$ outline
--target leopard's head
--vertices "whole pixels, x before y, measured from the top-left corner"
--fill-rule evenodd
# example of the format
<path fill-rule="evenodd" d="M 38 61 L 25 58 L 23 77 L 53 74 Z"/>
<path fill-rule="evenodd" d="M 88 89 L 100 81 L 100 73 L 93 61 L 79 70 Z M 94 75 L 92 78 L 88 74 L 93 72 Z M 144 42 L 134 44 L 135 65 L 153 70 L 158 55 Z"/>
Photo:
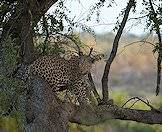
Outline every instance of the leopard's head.
<path fill-rule="evenodd" d="M 82 73 L 82 74 L 86 74 L 89 73 L 91 68 L 92 68 L 92 64 L 94 63 L 94 59 L 91 57 L 91 53 L 93 49 L 91 47 L 90 52 L 88 55 L 83 55 L 83 54 L 81 51 L 79 54 L 79 67 Z"/>

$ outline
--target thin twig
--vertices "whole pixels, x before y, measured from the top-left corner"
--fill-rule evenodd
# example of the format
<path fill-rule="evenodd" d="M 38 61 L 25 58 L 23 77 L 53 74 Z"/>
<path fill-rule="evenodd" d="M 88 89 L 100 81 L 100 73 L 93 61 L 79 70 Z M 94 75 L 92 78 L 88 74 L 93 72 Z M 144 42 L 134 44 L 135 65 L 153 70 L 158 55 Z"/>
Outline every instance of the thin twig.
<path fill-rule="evenodd" d="M 81 50 L 79 46 L 75 40 L 73 38 L 66 34 L 63 34 L 58 32 L 55 34 L 51 34 L 54 35 L 58 34 L 65 37 L 69 39 L 76 45 L 78 50 L 78 55 L 81 51 Z"/>
<path fill-rule="evenodd" d="M 136 100 L 130 107 L 131 108 L 140 100 Z"/>
<path fill-rule="evenodd" d="M 150 104 L 147 99 L 147 102 L 138 97 L 133 97 L 131 98 L 125 102 L 122 106 L 122 108 L 129 102 L 132 100 L 138 99 L 137 100 L 142 102 L 151 108 L 151 110 L 155 110 L 159 111 L 156 109 L 151 105 Z M 135 103 L 136 103 L 136 102 L 135 101 Z M 134 104 L 133 103 L 133 105 L 134 105 Z M 132 107 L 132 106 L 131 105 L 131 107 Z"/>
<path fill-rule="evenodd" d="M 145 15 L 143 16 L 131 18 L 128 19 L 128 21 L 133 20 L 137 20 L 147 17 L 149 15 Z"/>
<path fill-rule="evenodd" d="M 146 44 L 145 43 L 149 44 L 154 47 L 155 47 L 155 44 L 145 40 L 146 39 L 143 39 L 138 41 L 132 42 L 122 47 L 123 49 L 117 54 L 119 55 L 123 52 L 124 52 L 127 47 L 137 43 L 141 43 Z M 141 46 L 143 44 L 139 45 Z"/>

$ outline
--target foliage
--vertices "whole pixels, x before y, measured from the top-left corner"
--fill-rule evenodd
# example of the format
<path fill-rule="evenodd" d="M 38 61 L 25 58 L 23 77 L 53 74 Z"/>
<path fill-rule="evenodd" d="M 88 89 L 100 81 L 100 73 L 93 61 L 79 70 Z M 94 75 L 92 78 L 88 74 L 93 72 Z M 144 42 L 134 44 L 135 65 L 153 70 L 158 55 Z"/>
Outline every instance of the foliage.
<path fill-rule="evenodd" d="M 144 4 L 145 10 L 142 10 L 141 14 L 145 14 L 147 17 L 146 23 L 148 28 L 149 26 L 152 32 L 153 30 L 156 31 L 157 29 L 158 27 L 159 29 L 159 25 L 162 25 L 162 21 L 161 14 L 162 14 L 161 7 L 156 0 L 154 1 L 152 1 L 154 6 L 155 7 L 156 7 L 155 11 L 156 15 L 155 17 L 154 11 L 149 7 L 151 6 L 149 2 L 145 0 L 143 0 L 143 4 L 142 2 L 143 6 Z"/>
<path fill-rule="evenodd" d="M 20 123 L 18 118 L 6 117 L 4 118 L 0 118 L 0 131 L 11 132 L 21 132 L 22 131 L 20 125 L 19 127 Z"/>
<path fill-rule="evenodd" d="M 12 12 L 13 14 L 15 10 L 15 6 L 17 2 L 17 0 L 10 0 L 12 1 L 6 0 L 2 0 L 0 4 L 0 31 L 1 31 L 5 24 L 9 19 L 8 19 L 11 15 Z"/>
<path fill-rule="evenodd" d="M 65 53 L 65 51 L 62 45 L 63 44 L 58 43 L 58 41 L 52 41 L 52 40 L 47 42 L 46 44 L 47 44 L 46 48 L 44 50 L 44 42 L 42 40 L 43 37 L 38 37 L 34 39 L 36 49 L 38 52 L 39 53 L 45 55 L 49 55 L 53 54 L 58 55 L 62 53 Z"/>
<path fill-rule="evenodd" d="M 9 71 L 11 72 L 7 74 L 12 74 L 10 73 L 17 67 L 17 63 L 19 56 L 19 52 L 18 54 L 19 48 L 16 43 L 17 39 L 12 39 L 9 35 L 8 38 L 7 37 L 3 44 L 3 53 L 4 57 L 3 61 L 4 61 L 3 63 L 5 68 Z"/>
<path fill-rule="evenodd" d="M 21 106 L 23 102 L 22 101 L 23 98 L 22 97 L 25 93 L 25 86 L 23 82 L 17 79 L 13 78 L 9 78 L 5 76 L 0 75 L 2 76 L 0 76 L 0 80 L 2 87 L 2 89 L 0 91 L 0 117 L 4 115 L 9 115 L 13 117 L 20 118 L 18 119 L 22 119 L 25 118 L 21 116 L 23 116 L 22 109 L 23 108 L 20 108 L 24 106 Z"/>
<path fill-rule="evenodd" d="M 53 35 L 49 37 L 49 40 L 45 49 L 43 53 L 44 43 L 44 37 L 38 37 L 34 38 L 34 40 L 35 46 L 37 50 L 40 54 L 42 53 L 46 55 L 52 55 L 50 54 L 61 55 L 65 55 L 69 54 L 78 53 L 78 52 L 81 48 L 82 50 L 88 47 L 86 47 L 86 46 L 81 40 L 79 35 L 75 33 L 69 34 L 63 34 L 59 33 L 58 35 Z"/>
<path fill-rule="evenodd" d="M 11 116 L 21 119 L 21 116 L 18 116 L 20 112 L 19 108 L 21 104 L 20 102 L 21 98 L 20 100 L 21 95 L 23 95 L 25 90 L 25 85 L 23 81 L 13 77 L 13 71 L 17 68 L 17 64 L 19 56 L 18 52 L 19 47 L 16 44 L 16 39 L 12 40 L 10 36 L 9 36 L 3 44 L 3 50 L 4 56 L 3 61 L 3 68 L 4 66 L 7 72 L 2 72 L 1 70 L 0 77 L 0 107 L 0 117 L 3 120 L 2 116 L 8 114 Z M 13 112 L 9 113 L 7 112 L 11 110 Z"/>
<path fill-rule="evenodd" d="M 10 104 L 11 106 L 14 102 L 16 105 L 17 98 L 19 95 L 21 90 L 23 90 L 23 83 L 19 80 L 11 77 L 12 73 L 12 71 L 16 68 L 17 64 L 17 55 L 18 55 L 17 51 L 17 47 L 16 47 L 14 42 L 10 39 L 12 38 L 10 36 L 5 42 L 5 44 L 3 44 L 4 48 L 3 47 L 4 57 L 4 63 L 3 63 L 5 68 L 7 69 L 8 73 L 6 71 L 3 75 L 1 72 L 0 77 L 0 83 L 2 87 L 2 89 L 0 91 L 0 102 L 1 106 L 0 111 L 0 115 L 4 114 L 10 107 Z M 14 96 L 14 100 L 13 98 Z"/>
<path fill-rule="evenodd" d="M 154 32 L 153 31 L 157 34 L 160 34 L 160 25 L 162 25 L 162 16 L 161 18 L 162 12 L 162 8 L 159 3 L 159 6 L 157 1 L 151 1 L 149 2 L 145 0 L 143 0 L 143 4 L 142 2 L 143 6 L 144 4 L 145 10 L 142 10 L 141 14 L 145 14 L 147 16 L 146 23 L 146 28 L 150 28 L 150 32 Z M 162 44 L 159 44 L 160 42 L 156 43 L 155 42 L 153 53 L 157 52 L 161 54 L 161 50 L 159 49 L 161 49 L 160 45 Z"/>

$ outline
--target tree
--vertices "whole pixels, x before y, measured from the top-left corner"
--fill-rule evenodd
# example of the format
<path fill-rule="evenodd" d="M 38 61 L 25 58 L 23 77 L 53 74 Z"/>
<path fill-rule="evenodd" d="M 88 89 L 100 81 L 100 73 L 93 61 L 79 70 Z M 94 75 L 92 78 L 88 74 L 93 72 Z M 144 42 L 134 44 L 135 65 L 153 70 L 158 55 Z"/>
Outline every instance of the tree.
<path fill-rule="evenodd" d="M 24 96 L 28 96 L 34 100 L 33 103 L 35 104 L 39 104 L 35 111 L 37 117 L 31 121 L 29 121 L 30 123 L 25 125 L 25 131 L 34 131 L 38 130 L 49 131 L 68 131 L 68 121 L 75 123 L 87 125 L 94 125 L 102 121 L 110 119 L 114 119 L 129 120 L 151 124 L 162 124 L 162 113 L 160 109 L 156 109 L 152 107 L 149 103 L 142 101 L 145 103 L 152 109 L 150 110 L 142 110 L 125 108 L 117 106 L 113 102 L 109 97 L 108 84 L 108 77 L 110 68 L 113 61 L 116 55 L 118 48 L 119 41 L 128 18 L 131 9 L 135 8 L 136 4 L 136 0 L 129 0 L 129 1 L 123 13 L 123 17 L 122 21 L 117 29 L 117 33 L 112 46 L 112 50 L 108 59 L 107 60 L 102 80 L 102 92 L 103 98 L 98 100 L 99 105 L 91 106 L 87 105 L 81 106 L 66 102 L 63 102 L 53 95 L 48 85 L 41 78 L 37 77 L 32 80 L 30 87 L 32 90 L 32 94 L 27 92 L 25 85 L 20 79 L 25 70 L 24 67 L 29 64 L 34 60 L 39 57 L 39 52 L 35 49 L 33 40 L 33 36 L 36 35 L 38 36 L 40 32 L 32 32 L 37 29 L 37 25 L 40 21 L 42 25 L 42 32 L 46 37 L 43 46 L 42 50 L 42 54 L 44 54 L 47 47 L 49 34 L 48 26 L 48 17 L 53 23 L 52 27 L 50 27 L 52 32 L 58 33 L 63 30 L 63 23 L 61 18 L 65 17 L 70 24 L 75 25 L 62 12 L 59 15 L 60 20 L 53 16 L 48 15 L 46 16 L 45 14 L 50 7 L 58 1 L 56 0 L 20 0 L 22 1 L 14 0 L 3 0 L 1 3 L 1 15 L 0 20 L 1 32 L 2 32 L 0 40 L 1 41 L 0 50 L 1 50 L 0 55 L 0 77 L 1 83 L 0 87 L 3 89 L 7 89 L 9 93 L 12 87 L 16 87 L 16 91 L 11 97 L 16 93 L 20 94 Z M 157 78 L 157 95 L 159 92 L 160 83 L 161 63 L 161 35 L 160 31 L 161 19 L 160 15 L 161 13 L 161 9 L 159 6 L 157 10 L 154 9 L 153 0 L 143 1 L 147 8 L 148 14 L 144 15 L 148 18 L 148 27 L 151 27 L 151 30 L 156 31 L 158 38 L 159 43 L 155 47 L 154 52 L 158 52 L 157 66 L 158 71 Z M 9 101 L 10 110 L 13 108 L 18 98 Z M 104 1 L 100 0 L 94 9 L 99 8 L 104 5 Z M 89 73 L 89 77 L 93 85 L 93 79 Z M 8 82 L 14 86 L 7 85 Z M 74 41 L 74 39 L 66 35 Z M 39 101 L 40 97 L 43 101 Z M 5 112 L 4 116 L 8 115 Z M 71 30 L 72 26 L 68 29 Z M 61 0 L 61 5 L 63 4 Z M 37 91 L 42 91 L 40 93 Z M 19 87 L 22 85 L 23 87 Z M 95 87 L 94 85 L 91 87 Z"/>

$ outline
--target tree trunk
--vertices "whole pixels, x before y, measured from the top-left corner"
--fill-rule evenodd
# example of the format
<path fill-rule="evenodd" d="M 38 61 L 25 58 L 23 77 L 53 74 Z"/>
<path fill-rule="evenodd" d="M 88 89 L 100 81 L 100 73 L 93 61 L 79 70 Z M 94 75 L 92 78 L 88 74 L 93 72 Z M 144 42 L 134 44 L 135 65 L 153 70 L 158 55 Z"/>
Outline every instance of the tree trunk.
<path fill-rule="evenodd" d="M 70 114 L 71 112 L 69 106 L 68 106 L 56 98 L 56 97 L 52 91 L 51 87 L 50 87 L 46 84 L 40 78 L 34 77 L 30 82 L 29 92 L 27 100 L 26 111 L 26 116 L 28 121 L 30 121 L 30 123 L 25 127 L 25 131 L 28 132 L 35 132 L 39 131 L 48 132 L 67 132 L 68 130 L 68 125 L 69 119 L 71 115 Z"/>

